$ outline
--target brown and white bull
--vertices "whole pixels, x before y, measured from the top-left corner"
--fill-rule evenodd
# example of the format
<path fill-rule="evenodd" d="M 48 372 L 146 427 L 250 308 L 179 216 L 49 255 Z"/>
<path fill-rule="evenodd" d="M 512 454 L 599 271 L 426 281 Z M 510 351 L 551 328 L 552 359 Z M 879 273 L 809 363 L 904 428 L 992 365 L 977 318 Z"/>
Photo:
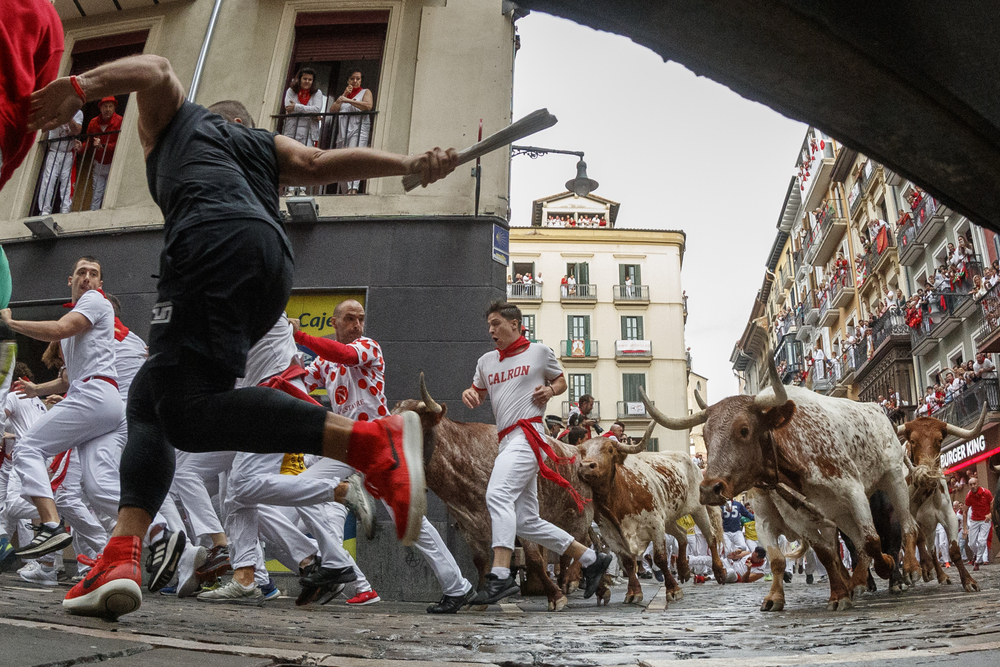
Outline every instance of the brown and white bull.
<path fill-rule="evenodd" d="M 446 417 L 447 405 L 436 403 L 429 393 L 421 373 L 420 384 L 423 401 L 408 399 L 396 404 L 392 413 L 410 409 L 419 415 L 424 429 L 424 460 L 426 484 L 444 503 L 457 521 L 458 528 L 470 548 L 473 561 L 483 582 L 492 565 L 491 520 L 487 508 L 485 496 L 493 465 L 499 450 L 496 425 L 456 422 Z M 589 533 L 594 514 L 593 503 L 588 502 L 583 513 L 578 512 L 576 505 L 565 489 L 547 480 L 539 478 L 538 487 L 540 517 L 565 530 L 578 540 L 586 544 L 590 543 Z M 566 594 L 548 578 L 546 564 L 537 545 L 521 541 L 530 580 L 540 583 L 548 600 L 550 610 L 560 611 L 567 603 Z M 577 464 L 556 465 L 550 461 L 549 465 L 573 485 L 583 498 L 591 499 L 590 487 L 579 479 Z M 571 457 L 578 453 L 575 447 L 550 439 L 553 448 L 559 456 Z M 567 578 L 572 571 L 568 559 L 562 559 L 559 584 L 568 589 Z M 610 592 L 602 582 L 597 592 L 598 604 L 609 601 Z"/>
<path fill-rule="evenodd" d="M 898 427 L 897 432 L 908 444 L 913 465 L 910 477 L 910 509 L 918 524 L 923 538 L 920 544 L 920 561 L 925 581 L 929 581 L 933 570 L 940 584 L 951 584 L 950 580 L 938 560 L 934 542 L 937 524 L 944 526 L 949 544 L 949 554 L 959 573 L 964 589 L 969 592 L 979 591 L 978 584 L 968 572 L 958 542 L 958 523 L 941 469 L 940 454 L 943 438 L 952 434 L 966 441 L 979 437 L 988 411 L 985 405 L 977 425 L 971 430 L 962 429 L 931 417 L 919 417 Z"/>
<path fill-rule="evenodd" d="M 868 564 L 873 559 L 876 573 L 887 580 L 896 577 L 893 558 L 883 554 L 867 500 L 875 490 L 883 490 L 900 515 L 904 540 L 904 576 L 912 581 L 917 579 L 920 567 L 914 555 L 918 529 L 910 512 L 904 453 L 893 426 L 878 405 L 819 395 L 803 388 L 782 386 L 771 355 L 767 354 L 772 387 L 754 396 L 732 396 L 687 417 L 674 419 L 661 414 L 643 394 L 647 410 L 656 421 L 670 429 L 683 430 L 702 424 L 709 459 L 700 491 L 702 504 L 719 505 L 742 492 L 751 491 L 759 541 L 767 550 L 773 576 L 772 587 L 762 603 L 761 611 L 776 611 L 784 608 L 783 574 L 786 561 L 778 545 L 778 535 L 809 542 L 827 570 L 831 588 L 828 610 L 850 609 L 854 589 L 866 587 Z M 837 526 L 861 549 L 861 561 L 852 578 L 837 556 Z"/>
<path fill-rule="evenodd" d="M 646 444 L 656 422 L 649 426 L 641 442 L 628 445 L 601 437 L 592 438 L 578 445 L 580 452 L 580 476 L 592 489 L 597 524 L 610 549 L 619 555 L 629 580 L 625 603 L 641 602 L 642 594 L 636 574 L 636 559 L 641 557 L 649 543 L 653 542 L 654 562 L 664 575 L 666 596 L 672 601 L 682 598 L 682 590 L 671 574 L 664 536 L 665 532 L 677 538 L 679 546 L 677 564 L 678 576 L 685 582 L 690 575 L 686 556 L 687 534 L 676 521 L 690 513 L 708 541 L 715 576 L 720 584 L 724 582 L 726 574 L 716 546 L 723 542 L 721 515 L 719 508 L 701 505 L 699 498 L 702 473 L 688 454 L 667 452 L 645 452 Z"/>

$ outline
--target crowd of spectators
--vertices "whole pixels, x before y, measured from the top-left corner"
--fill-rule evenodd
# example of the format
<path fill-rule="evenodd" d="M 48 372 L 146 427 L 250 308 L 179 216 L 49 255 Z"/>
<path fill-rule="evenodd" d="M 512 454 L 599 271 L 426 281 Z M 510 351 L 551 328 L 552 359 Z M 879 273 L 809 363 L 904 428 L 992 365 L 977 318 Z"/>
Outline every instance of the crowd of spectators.
<path fill-rule="evenodd" d="M 993 361 L 985 353 L 977 353 L 975 360 L 969 360 L 954 367 L 944 369 L 937 374 L 935 383 L 926 387 L 925 394 L 917 411 L 917 416 L 931 416 L 950 403 L 959 399 L 964 392 L 984 380 L 997 378 L 997 372 Z"/>
<path fill-rule="evenodd" d="M 580 214 L 575 217 L 571 214 L 558 214 L 548 213 L 546 221 L 546 226 L 551 227 L 571 227 L 594 228 L 602 228 L 607 227 L 607 222 L 603 214 L 586 215 Z"/>
<path fill-rule="evenodd" d="M 534 277 L 529 271 L 523 274 L 518 273 L 512 278 L 510 274 L 507 275 L 507 293 L 508 297 L 517 296 L 539 296 L 540 292 L 536 293 L 532 286 L 535 285 L 542 285 L 543 282 L 541 272 L 539 272 Z"/>

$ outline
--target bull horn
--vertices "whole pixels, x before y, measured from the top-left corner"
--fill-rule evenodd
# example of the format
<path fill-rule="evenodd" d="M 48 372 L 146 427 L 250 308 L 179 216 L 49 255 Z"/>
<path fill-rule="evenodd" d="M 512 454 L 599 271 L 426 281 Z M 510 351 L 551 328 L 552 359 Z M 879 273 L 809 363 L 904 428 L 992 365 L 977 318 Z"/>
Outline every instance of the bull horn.
<path fill-rule="evenodd" d="M 651 435 L 656 425 L 656 421 L 651 421 L 646 430 L 643 437 L 639 442 L 629 445 L 619 442 L 616 447 L 623 453 L 628 454 L 636 454 L 640 452 L 645 451 Z"/>
<path fill-rule="evenodd" d="M 696 401 L 698 405 L 701 410 L 707 410 L 709 406 L 701 395 L 697 388 L 694 392 L 694 396 Z"/>
<path fill-rule="evenodd" d="M 994 472 L 1000 473 L 1000 464 L 996 464 L 998 465 L 994 465 L 990 466 Z"/>
<path fill-rule="evenodd" d="M 988 404 L 984 405 L 979 419 L 974 428 L 970 430 L 960 428 L 950 424 L 946 424 L 947 433 L 951 435 L 957 436 L 963 440 L 970 440 L 976 438 L 981 434 L 988 410 Z"/>
<path fill-rule="evenodd" d="M 897 427 L 897 436 L 901 436 L 905 435 L 906 429 L 906 423 L 905 423 L 898 426 Z"/>
<path fill-rule="evenodd" d="M 788 399 L 786 390 L 780 378 L 772 355 L 768 346 L 766 353 L 768 365 L 768 371 L 770 379 L 770 384 L 775 394 L 771 397 L 763 397 L 757 395 L 754 402 L 756 406 L 762 409 L 770 409 L 784 404 Z"/>
<path fill-rule="evenodd" d="M 420 388 L 423 401 L 428 409 L 436 414 L 440 414 L 443 409 L 430 395 L 426 387 L 424 373 L 420 372 Z"/>
<path fill-rule="evenodd" d="M 658 423 L 668 429 L 673 430 L 686 430 L 703 423 L 707 422 L 707 411 L 703 410 L 682 418 L 672 418 L 667 416 L 653 406 L 652 402 L 648 398 L 642 386 L 639 389 L 640 396 L 648 414 Z"/>

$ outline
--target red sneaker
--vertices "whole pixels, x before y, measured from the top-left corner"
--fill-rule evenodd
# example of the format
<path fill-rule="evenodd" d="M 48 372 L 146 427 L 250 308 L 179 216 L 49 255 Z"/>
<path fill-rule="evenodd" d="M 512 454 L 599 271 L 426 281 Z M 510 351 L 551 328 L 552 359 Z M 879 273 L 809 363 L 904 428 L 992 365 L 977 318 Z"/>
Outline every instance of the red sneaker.
<path fill-rule="evenodd" d="M 372 495 L 385 501 L 392 511 L 399 539 L 406 545 L 413 545 L 419 535 L 426 510 L 426 491 L 423 464 L 423 430 L 419 416 L 413 412 L 408 411 L 370 422 L 355 422 L 349 443 L 346 462 L 365 475 L 365 486 Z"/>
<path fill-rule="evenodd" d="M 141 542 L 139 537 L 113 537 L 96 560 L 87 576 L 72 588 L 63 601 L 63 607 L 72 614 L 104 617 L 115 621 L 119 616 L 135 611 L 140 607 L 142 599 L 141 590 L 142 579 L 140 566 Z"/>
<path fill-rule="evenodd" d="M 381 601 L 380 596 L 373 590 L 368 590 L 370 591 L 363 592 L 346 601 L 346 604 L 353 606 L 363 606 Z"/>

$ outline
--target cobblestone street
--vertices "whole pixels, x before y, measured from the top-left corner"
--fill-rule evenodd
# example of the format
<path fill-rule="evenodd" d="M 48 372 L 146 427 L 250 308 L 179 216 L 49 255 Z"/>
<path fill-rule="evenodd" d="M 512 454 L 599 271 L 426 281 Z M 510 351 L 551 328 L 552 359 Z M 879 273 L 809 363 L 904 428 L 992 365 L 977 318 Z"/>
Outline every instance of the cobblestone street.
<path fill-rule="evenodd" d="M 453 617 L 435 617 L 424 614 L 423 604 L 384 602 L 359 609 L 345 607 L 342 598 L 325 607 L 298 608 L 285 596 L 262 608 L 215 605 L 148 594 L 140 611 L 122 618 L 117 624 L 65 615 L 59 603 L 66 588 L 46 589 L 22 582 L 10 573 L 0 576 L 0 637 L 4 637 L 0 666 L 67 665 L 104 660 L 107 665 L 254 665 L 314 664 L 329 665 L 405 665 L 457 663 L 512 665 L 661 665 L 673 660 L 698 659 L 710 665 L 871 664 L 899 659 L 908 665 L 947 661 L 955 666 L 996 664 L 1000 657 L 1000 567 L 992 565 L 977 573 L 983 592 L 967 595 L 956 585 L 921 584 L 897 597 L 884 590 L 861 596 L 853 610 L 837 613 L 824 611 L 828 589 L 824 584 L 806 585 L 802 574 L 786 587 L 787 611 L 764 614 L 757 609 L 769 583 L 684 586 L 684 599 L 667 605 L 656 583 L 645 585 L 643 605 L 623 606 L 624 586 L 615 587 L 610 607 L 598 607 L 576 595 L 562 613 L 547 613 L 542 598 L 519 600 L 482 612 L 465 611 Z"/>

